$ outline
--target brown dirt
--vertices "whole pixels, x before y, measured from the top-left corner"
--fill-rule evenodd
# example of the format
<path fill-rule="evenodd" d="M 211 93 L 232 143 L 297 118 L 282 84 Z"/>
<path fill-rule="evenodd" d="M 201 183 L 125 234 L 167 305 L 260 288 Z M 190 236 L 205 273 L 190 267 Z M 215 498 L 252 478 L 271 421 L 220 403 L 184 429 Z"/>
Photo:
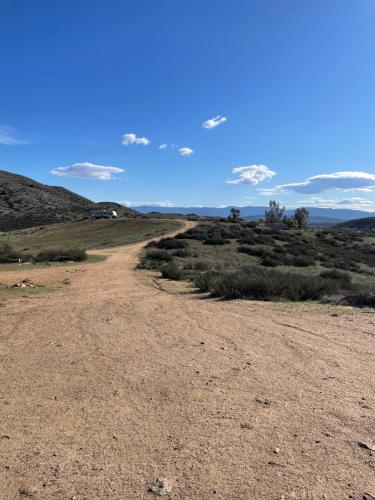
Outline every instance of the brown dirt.
<path fill-rule="evenodd" d="M 37 281 L 71 279 L 71 283 L 52 293 L 10 300 L 0 313 L 0 498 L 73 499 L 118 499 L 153 498 L 148 489 L 159 478 L 165 478 L 172 488 L 171 499 L 359 499 L 375 497 L 375 453 L 357 443 L 375 443 L 375 317 L 360 311 L 309 304 L 291 304 L 212 300 L 190 292 L 185 285 L 156 280 L 149 274 L 134 269 L 141 243 L 102 251 L 109 259 L 99 263 L 4 274 L 0 282 L 28 277 Z"/>

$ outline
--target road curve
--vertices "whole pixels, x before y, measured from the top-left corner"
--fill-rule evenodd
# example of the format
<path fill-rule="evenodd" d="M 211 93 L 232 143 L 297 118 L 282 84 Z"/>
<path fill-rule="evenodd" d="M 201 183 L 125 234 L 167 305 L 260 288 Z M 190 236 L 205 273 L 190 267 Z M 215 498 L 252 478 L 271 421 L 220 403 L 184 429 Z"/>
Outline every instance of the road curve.
<path fill-rule="evenodd" d="M 0 312 L 0 498 L 5 500 L 27 495 L 37 499 L 124 499 L 153 498 L 148 486 L 157 478 L 165 478 L 171 486 L 171 499 L 309 499 L 374 498 L 375 494 L 375 454 L 357 443 L 375 444 L 375 317 L 353 309 L 314 305 L 212 300 L 189 292 L 182 284 L 171 284 L 168 294 L 143 272 L 134 270 L 141 243 L 99 251 L 109 257 L 103 262 L 27 272 L 30 277 L 41 281 L 52 274 L 57 281 L 68 277 L 71 283 L 50 294 L 10 301 Z M 6 273 L 7 279 L 24 276 Z"/>

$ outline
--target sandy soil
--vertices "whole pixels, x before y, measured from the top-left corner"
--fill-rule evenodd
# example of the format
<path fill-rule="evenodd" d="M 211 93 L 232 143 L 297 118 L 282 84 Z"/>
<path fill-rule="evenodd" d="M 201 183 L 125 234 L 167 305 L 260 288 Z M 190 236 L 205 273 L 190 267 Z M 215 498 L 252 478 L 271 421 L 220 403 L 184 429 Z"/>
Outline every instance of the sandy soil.
<path fill-rule="evenodd" d="M 21 273 L 4 273 L 0 281 L 29 277 L 38 281 L 71 279 L 71 283 L 50 294 L 12 300 L 0 311 L 0 499 L 11 499 L 30 496 L 39 499 L 148 499 L 155 495 L 147 490 L 156 478 L 165 478 L 172 489 L 166 496 L 178 499 L 370 499 L 375 497 L 375 453 L 359 444 L 375 445 L 375 315 L 346 308 L 333 308 L 324 306 L 212 300 L 192 293 L 182 284 L 158 281 L 143 271 L 133 271 L 141 244 L 103 250 L 109 257 L 105 262 Z"/>

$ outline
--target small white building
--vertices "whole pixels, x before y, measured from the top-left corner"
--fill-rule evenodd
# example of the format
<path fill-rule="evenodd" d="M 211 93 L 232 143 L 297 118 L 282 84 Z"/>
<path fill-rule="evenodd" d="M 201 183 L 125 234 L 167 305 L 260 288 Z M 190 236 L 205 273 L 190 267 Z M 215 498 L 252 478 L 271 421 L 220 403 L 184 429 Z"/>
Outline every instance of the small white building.
<path fill-rule="evenodd" d="M 114 219 L 118 217 L 117 212 L 113 210 L 92 210 L 91 213 L 91 219 Z"/>

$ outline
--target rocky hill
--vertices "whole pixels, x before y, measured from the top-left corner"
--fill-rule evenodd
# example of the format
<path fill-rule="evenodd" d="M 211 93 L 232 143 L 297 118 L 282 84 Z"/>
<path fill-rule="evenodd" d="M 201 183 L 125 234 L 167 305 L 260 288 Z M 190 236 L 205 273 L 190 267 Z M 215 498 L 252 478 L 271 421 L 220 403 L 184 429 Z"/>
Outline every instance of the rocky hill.
<path fill-rule="evenodd" d="M 136 215 L 136 211 L 116 203 L 108 202 L 96 203 L 86 198 L 76 194 L 64 188 L 45 185 L 23 176 L 0 170 L 0 231 L 6 231 L 78 219 L 89 216 L 91 210 L 97 208 L 106 208 L 116 210 L 120 216 L 128 216 L 132 217 Z"/>

